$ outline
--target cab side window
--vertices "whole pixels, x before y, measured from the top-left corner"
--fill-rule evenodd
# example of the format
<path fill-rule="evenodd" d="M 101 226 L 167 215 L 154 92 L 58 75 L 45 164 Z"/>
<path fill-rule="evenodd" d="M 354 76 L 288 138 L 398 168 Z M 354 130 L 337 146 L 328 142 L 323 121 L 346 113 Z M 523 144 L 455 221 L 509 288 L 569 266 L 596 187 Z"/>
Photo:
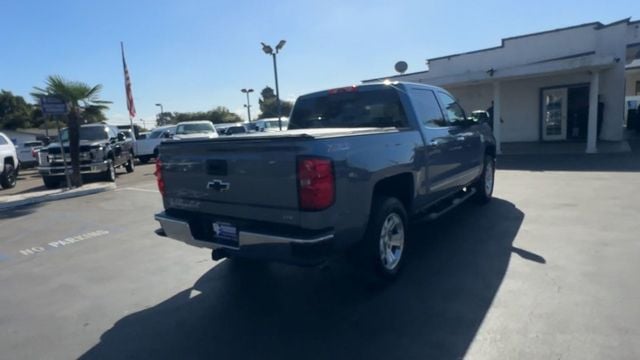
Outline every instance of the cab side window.
<path fill-rule="evenodd" d="M 445 112 L 446 119 L 450 126 L 455 126 L 463 123 L 466 119 L 465 113 L 461 106 L 450 96 L 442 92 L 438 92 L 438 96 L 443 108 L 444 114 Z"/>
<path fill-rule="evenodd" d="M 426 89 L 412 89 L 410 94 L 416 113 L 417 119 L 423 126 L 432 128 L 437 127 L 444 127 L 449 126 L 444 117 L 444 116 L 433 91 Z"/>
<path fill-rule="evenodd" d="M 4 145 L 8 144 L 8 143 L 4 137 L 2 136 L 0 136 L 0 145 Z"/>

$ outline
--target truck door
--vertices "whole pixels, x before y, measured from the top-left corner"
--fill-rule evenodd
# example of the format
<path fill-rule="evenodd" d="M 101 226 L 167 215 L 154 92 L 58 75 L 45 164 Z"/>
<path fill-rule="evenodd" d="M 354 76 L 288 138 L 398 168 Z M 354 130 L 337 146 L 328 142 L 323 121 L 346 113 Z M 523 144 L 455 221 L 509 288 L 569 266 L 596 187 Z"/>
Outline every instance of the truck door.
<path fill-rule="evenodd" d="M 452 180 L 460 170 L 460 165 L 463 149 L 456 139 L 457 128 L 450 125 L 437 100 L 435 93 L 431 89 L 414 87 L 409 89 L 409 93 L 425 144 L 420 150 L 424 164 L 421 170 L 419 192 L 416 202 L 416 207 L 419 208 L 447 195 L 457 190 L 457 183 Z"/>
<path fill-rule="evenodd" d="M 483 161 L 483 150 L 482 141 L 478 127 L 481 125 L 467 119 L 464 111 L 454 98 L 445 92 L 439 91 L 438 97 L 445 115 L 450 126 L 451 132 L 457 145 L 462 150 L 457 154 L 459 157 L 459 168 L 454 175 L 456 186 L 461 187 L 466 186 L 479 176 L 482 171 Z"/>

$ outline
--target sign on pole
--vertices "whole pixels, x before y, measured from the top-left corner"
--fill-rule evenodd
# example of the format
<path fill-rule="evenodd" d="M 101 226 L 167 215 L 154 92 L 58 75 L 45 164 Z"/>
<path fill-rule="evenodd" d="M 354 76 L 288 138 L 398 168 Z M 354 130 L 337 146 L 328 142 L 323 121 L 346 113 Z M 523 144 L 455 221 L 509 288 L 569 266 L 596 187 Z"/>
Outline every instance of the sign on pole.
<path fill-rule="evenodd" d="M 68 109 L 67 104 L 64 100 L 59 98 L 55 96 L 44 96 L 40 98 L 40 106 L 42 111 L 44 115 L 65 115 L 68 113 Z"/>
<path fill-rule="evenodd" d="M 58 97 L 54 96 L 44 96 L 40 98 L 40 107 L 43 114 L 54 117 L 55 115 L 58 132 L 58 139 L 63 162 L 65 170 L 65 176 L 66 180 L 67 188 L 71 187 L 69 172 L 64 146 L 62 139 L 60 126 L 59 121 L 59 116 L 68 114 L 68 107 L 66 102 L 62 99 Z"/>

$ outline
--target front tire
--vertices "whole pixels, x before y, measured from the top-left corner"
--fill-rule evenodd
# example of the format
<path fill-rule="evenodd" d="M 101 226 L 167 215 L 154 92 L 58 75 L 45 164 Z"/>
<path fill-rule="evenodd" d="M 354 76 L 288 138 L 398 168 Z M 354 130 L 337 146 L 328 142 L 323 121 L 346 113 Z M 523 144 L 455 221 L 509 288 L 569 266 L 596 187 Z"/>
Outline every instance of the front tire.
<path fill-rule="evenodd" d="M 360 263 L 366 272 L 375 276 L 379 280 L 392 280 L 396 278 L 404 262 L 408 237 L 408 227 L 407 214 L 404 206 L 401 201 L 393 197 L 376 197 L 373 201 L 371 214 L 368 226 L 363 240 L 359 246 L 357 257 L 361 259 Z"/>
<path fill-rule="evenodd" d="M 108 182 L 115 182 L 116 178 L 115 168 L 113 160 L 109 159 L 111 160 L 108 160 L 108 166 L 107 170 L 103 173 L 103 179 Z"/>
<path fill-rule="evenodd" d="M 492 198 L 494 188 L 495 178 L 495 158 L 489 155 L 486 155 L 484 160 L 483 171 L 480 177 L 474 185 L 476 192 L 473 197 L 475 202 L 481 204 L 485 204 L 489 202 Z"/>
<path fill-rule="evenodd" d="M 59 187 L 61 183 L 61 181 L 58 177 L 44 176 L 42 177 L 44 185 L 48 189 L 55 189 Z"/>
<path fill-rule="evenodd" d="M 17 180 L 17 171 L 11 163 L 5 163 L 3 171 L 0 175 L 0 185 L 6 189 L 15 187 Z"/>
<path fill-rule="evenodd" d="M 134 172 L 135 168 L 134 159 L 133 155 L 132 155 L 129 160 L 125 165 L 125 168 L 127 173 L 131 173 Z"/>

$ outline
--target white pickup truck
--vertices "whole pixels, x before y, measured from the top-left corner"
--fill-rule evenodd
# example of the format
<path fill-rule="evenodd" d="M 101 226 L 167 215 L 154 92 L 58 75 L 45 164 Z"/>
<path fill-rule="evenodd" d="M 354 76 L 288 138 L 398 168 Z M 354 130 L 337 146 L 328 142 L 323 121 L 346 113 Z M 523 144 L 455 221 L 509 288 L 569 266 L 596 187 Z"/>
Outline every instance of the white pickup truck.
<path fill-rule="evenodd" d="M 157 127 L 143 139 L 137 139 L 135 143 L 135 149 L 134 153 L 141 163 L 147 163 L 152 158 L 156 158 L 158 154 L 158 147 L 162 141 L 175 135 L 176 131 L 176 126 L 174 125 Z M 171 134 L 169 136 L 164 134 Z"/>
<path fill-rule="evenodd" d="M 15 187 L 19 167 L 19 163 L 15 147 L 12 141 L 4 134 L 0 132 L 0 186 L 6 189 Z"/>

